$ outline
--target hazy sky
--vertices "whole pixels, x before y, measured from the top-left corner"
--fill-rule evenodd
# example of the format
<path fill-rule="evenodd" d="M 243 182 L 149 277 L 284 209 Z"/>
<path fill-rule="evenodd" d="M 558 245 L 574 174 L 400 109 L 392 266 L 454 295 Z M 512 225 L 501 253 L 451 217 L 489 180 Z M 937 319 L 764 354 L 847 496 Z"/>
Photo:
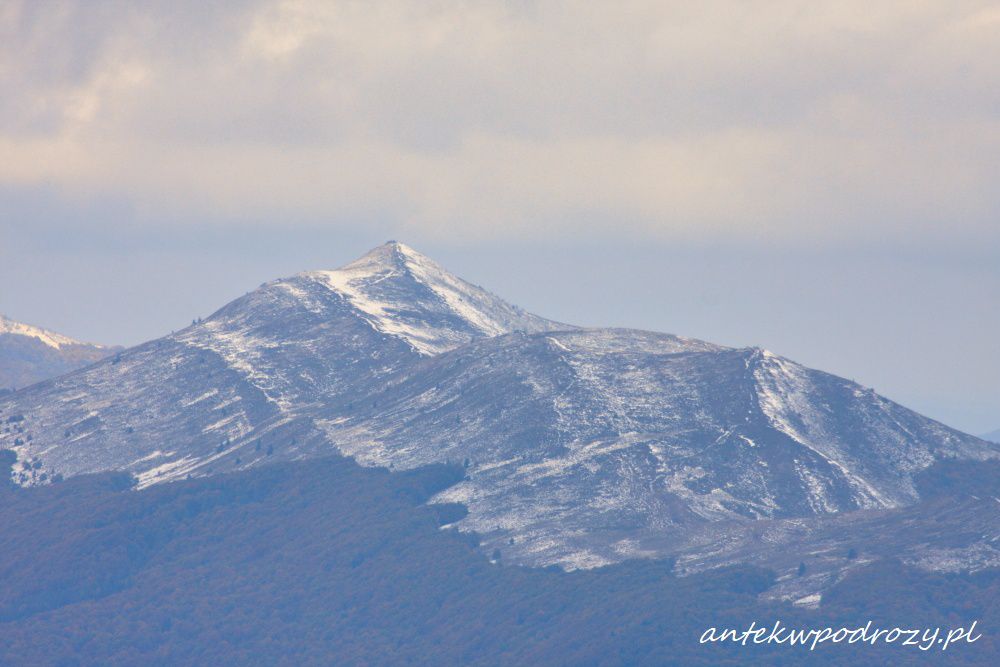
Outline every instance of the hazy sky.
<path fill-rule="evenodd" d="M 0 313 L 86 339 L 129 345 L 180 327 L 266 280 L 306 269 L 335 267 L 389 238 L 404 240 L 465 277 L 541 314 L 576 323 L 653 328 L 734 345 L 761 345 L 810 365 L 851 377 L 917 410 L 976 433 L 1000 426 L 1000 4 L 993 2 L 527 2 L 232 2 L 72 2 L 0 2 Z"/>

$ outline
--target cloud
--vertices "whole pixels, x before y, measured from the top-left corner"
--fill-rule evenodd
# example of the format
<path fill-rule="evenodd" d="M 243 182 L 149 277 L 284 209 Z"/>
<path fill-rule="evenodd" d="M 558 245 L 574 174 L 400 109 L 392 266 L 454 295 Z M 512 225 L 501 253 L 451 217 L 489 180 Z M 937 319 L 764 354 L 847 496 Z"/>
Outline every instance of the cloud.
<path fill-rule="evenodd" d="M 5 3 L 0 21 L 0 186 L 52 186 L 69 198 L 120 197 L 131 201 L 140 217 L 207 222 L 266 216 L 277 220 L 328 219 L 335 225 L 375 210 L 403 232 L 478 239 L 598 232 L 665 238 L 744 238 L 809 242 L 907 237 L 996 240 L 1000 197 L 994 177 L 1000 170 L 1000 40 L 994 39 L 1000 14 L 987 2 L 702 2 L 321 2 L 290 0 L 225 4 L 85 2 Z"/>

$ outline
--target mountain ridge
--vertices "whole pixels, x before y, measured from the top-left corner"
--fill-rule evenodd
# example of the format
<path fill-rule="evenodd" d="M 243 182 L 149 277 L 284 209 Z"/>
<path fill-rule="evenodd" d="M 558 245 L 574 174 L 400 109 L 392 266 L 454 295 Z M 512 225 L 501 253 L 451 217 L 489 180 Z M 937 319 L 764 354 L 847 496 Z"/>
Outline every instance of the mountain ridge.
<path fill-rule="evenodd" d="M 0 334 L 11 334 L 32 337 L 51 347 L 58 349 L 64 345 L 86 345 L 103 349 L 103 345 L 82 342 L 52 331 L 17 321 L 0 314 Z"/>
<path fill-rule="evenodd" d="M 462 502 L 470 511 L 455 526 L 481 534 L 485 548 L 503 547 L 513 562 L 588 568 L 637 557 L 697 552 L 696 527 L 891 509 L 918 501 L 914 475 L 944 459 L 985 460 L 1000 456 L 1000 448 L 921 416 L 850 381 L 805 367 L 760 348 L 733 348 L 659 332 L 574 327 L 532 315 L 463 280 L 405 245 L 390 241 L 338 270 L 306 272 L 266 283 L 186 329 L 124 351 L 109 360 L 0 399 L 0 446 L 15 450 L 19 462 L 13 479 L 28 486 L 61 476 L 121 469 L 137 476 L 140 486 L 252 467 L 274 461 L 317 458 L 337 451 L 365 465 L 401 470 L 437 463 L 463 464 L 468 478 L 436 497 L 434 502 Z"/>

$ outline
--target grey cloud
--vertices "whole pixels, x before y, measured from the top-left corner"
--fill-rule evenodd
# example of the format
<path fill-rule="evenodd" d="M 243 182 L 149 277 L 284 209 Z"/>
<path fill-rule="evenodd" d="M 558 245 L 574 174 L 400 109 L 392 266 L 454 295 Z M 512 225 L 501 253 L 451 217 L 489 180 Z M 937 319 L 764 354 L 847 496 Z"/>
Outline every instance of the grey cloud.
<path fill-rule="evenodd" d="M 266 211 L 282 219 L 341 217 L 344 211 L 384 209 L 401 230 L 479 238 L 611 230 L 660 238 L 870 239 L 905 233 L 995 240 L 1000 198 L 990 174 L 1000 172 L 1000 41 L 994 39 L 1000 14 L 990 2 L 866 3 L 731 2 L 677 3 L 323 2 L 290 0 L 223 4 L 90 2 L 14 3 L 0 17 L 3 41 L 0 71 L 0 182 L 12 186 L 52 184 L 67 196 L 124 196 L 140 211 L 173 211 L 177 218 L 227 219 Z"/>

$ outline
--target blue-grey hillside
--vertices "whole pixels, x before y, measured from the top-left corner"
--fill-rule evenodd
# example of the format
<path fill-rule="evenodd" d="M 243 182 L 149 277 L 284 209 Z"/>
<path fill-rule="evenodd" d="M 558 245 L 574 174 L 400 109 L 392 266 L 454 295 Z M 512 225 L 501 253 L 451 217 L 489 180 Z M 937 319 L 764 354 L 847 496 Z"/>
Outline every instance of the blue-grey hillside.
<path fill-rule="evenodd" d="M 697 552 L 708 543 L 716 556 L 727 548 L 703 528 L 908 506 L 920 499 L 914 477 L 938 460 L 983 460 L 1000 456 L 1000 447 L 925 418 L 849 381 L 805 367 L 759 348 L 735 349 L 665 334 L 619 329 L 580 329 L 531 315 L 466 282 L 402 244 L 389 243 L 340 270 L 308 272 L 263 285 L 190 328 L 125 351 L 98 364 L 0 399 L 0 446 L 17 452 L 16 481 L 24 485 L 87 472 L 122 470 L 135 474 L 143 485 L 340 452 L 364 464 L 403 470 L 438 461 L 465 465 L 468 478 L 436 499 L 463 502 L 470 510 L 458 527 L 480 531 L 487 546 L 502 545 L 511 558 L 525 563 L 591 567 L 635 557 Z M 997 551 L 988 543 L 982 546 L 987 562 Z"/>

